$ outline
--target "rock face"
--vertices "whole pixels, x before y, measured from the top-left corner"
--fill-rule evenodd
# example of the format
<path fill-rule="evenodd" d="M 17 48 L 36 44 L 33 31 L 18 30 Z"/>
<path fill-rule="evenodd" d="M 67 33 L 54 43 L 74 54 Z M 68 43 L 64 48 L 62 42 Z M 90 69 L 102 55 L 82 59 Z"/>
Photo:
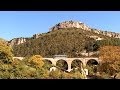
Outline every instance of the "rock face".
<path fill-rule="evenodd" d="M 120 33 L 118 33 L 106 31 L 95 29 L 93 29 L 91 28 L 92 31 L 98 34 L 102 34 L 109 37 L 120 38 Z"/>
<path fill-rule="evenodd" d="M 33 37 L 33 39 L 35 39 L 39 38 L 39 35 L 41 34 L 34 34 Z"/>
<path fill-rule="evenodd" d="M 65 28 L 80 28 L 87 31 L 91 31 L 98 34 L 102 34 L 109 37 L 120 38 L 120 33 L 110 32 L 102 30 L 92 28 L 81 22 L 74 21 L 70 20 L 72 21 L 67 21 L 59 23 L 52 27 L 50 30 L 51 31 L 57 30 Z"/>
<path fill-rule="evenodd" d="M 22 38 L 15 38 L 11 40 L 8 42 L 11 46 L 16 45 L 18 45 L 26 42 L 27 38 L 26 38 L 20 37 Z"/>
<path fill-rule="evenodd" d="M 87 30 L 91 30 L 88 26 L 81 22 L 74 21 L 70 20 L 72 21 L 67 21 L 60 23 L 56 24 L 55 26 L 50 29 L 50 31 L 57 30 L 64 28 L 79 28 Z"/>

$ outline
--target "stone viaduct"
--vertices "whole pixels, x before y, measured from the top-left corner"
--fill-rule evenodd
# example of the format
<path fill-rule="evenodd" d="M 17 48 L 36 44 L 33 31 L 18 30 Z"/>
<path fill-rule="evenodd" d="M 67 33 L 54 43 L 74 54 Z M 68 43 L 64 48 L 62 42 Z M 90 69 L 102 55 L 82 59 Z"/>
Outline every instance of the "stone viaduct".
<path fill-rule="evenodd" d="M 43 58 L 43 60 L 47 60 L 51 62 L 52 64 L 56 66 L 56 64 L 59 60 L 63 60 L 67 62 L 68 68 L 67 72 L 68 71 L 69 73 L 72 69 L 71 70 L 71 65 L 74 60 L 80 60 L 84 66 L 86 66 L 88 62 L 88 61 L 93 60 L 99 64 L 101 61 L 98 57 L 92 57 L 78 58 L 66 58 L 60 57 L 62 58 L 58 57 L 60 58 Z M 25 58 L 23 57 L 12 57 L 15 59 L 16 58 L 20 60 L 23 60 Z"/>

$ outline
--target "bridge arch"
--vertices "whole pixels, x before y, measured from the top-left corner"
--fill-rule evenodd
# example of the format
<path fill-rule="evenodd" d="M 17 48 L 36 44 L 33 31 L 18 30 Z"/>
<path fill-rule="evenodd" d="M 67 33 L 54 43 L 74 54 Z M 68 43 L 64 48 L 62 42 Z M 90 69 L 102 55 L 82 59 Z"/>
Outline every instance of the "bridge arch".
<path fill-rule="evenodd" d="M 60 68 L 62 70 L 68 70 L 68 65 L 67 61 L 63 59 L 60 59 L 56 61 L 56 66 Z"/>
<path fill-rule="evenodd" d="M 54 59 L 52 58 L 43 58 L 43 61 L 48 61 L 48 62 L 53 64 L 51 65 L 55 65 L 56 67 L 56 63 Z"/>
<path fill-rule="evenodd" d="M 52 61 L 48 59 L 44 59 L 43 61 L 44 63 L 43 67 L 49 70 L 50 70 L 50 69 L 53 65 Z"/>
<path fill-rule="evenodd" d="M 94 73 L 92 72 L 97 73 L 98 68 L 96 67 L 99 65 L 99 61 L 95 59 L 89 59 L 86 64 L 87 67 L 90 75 L 91 74 Z"/>
<path fill-rule="evenodd" d="M 45 62 L 43 63 L 53 64 L 51 60 L 47 59 L 42 60 Z"/>
<path fill-rule="evenodd" d="M 74 59 L 71 63 L 71 69 L 74 68 L 81 68 L 81 65 L 83 65 L 83 62 L 79 59 Z"/>
<path fill-rule="evenodd" d="M 89 59 L 88 61 L 87 59 L 86 65 L 98 65 L 99 63 L 99 61 L 95 59 Z"/>

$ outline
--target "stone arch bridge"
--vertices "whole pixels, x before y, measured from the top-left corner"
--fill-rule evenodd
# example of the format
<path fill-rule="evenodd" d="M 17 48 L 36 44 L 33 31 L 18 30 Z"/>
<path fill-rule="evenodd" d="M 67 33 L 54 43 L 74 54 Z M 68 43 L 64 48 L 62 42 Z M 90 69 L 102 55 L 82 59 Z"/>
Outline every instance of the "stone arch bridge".
<path fill-rule="evenodd" d="M 97 57 L 85 57 L 83 58 L 43 58 L 43 60 L 47 60 L 51 61 L 52 64 L 56 66 L 56 64 L 59 60 L 63 60 L 67 62 L 68 68 L 67 72 L 68 71 L 69 73 L 72 69 L 71 70 L 71 65 L 74 60 L 80 60 L 84 66 L 86 66 L 88 62 L 88 61 L 93 60 L 97 62 L 98 64 L 102 61 Z M 23 58 L 25 57 L 13 57 L 14 60 L 15 58 L 21 60 L 25 59 Z"/>

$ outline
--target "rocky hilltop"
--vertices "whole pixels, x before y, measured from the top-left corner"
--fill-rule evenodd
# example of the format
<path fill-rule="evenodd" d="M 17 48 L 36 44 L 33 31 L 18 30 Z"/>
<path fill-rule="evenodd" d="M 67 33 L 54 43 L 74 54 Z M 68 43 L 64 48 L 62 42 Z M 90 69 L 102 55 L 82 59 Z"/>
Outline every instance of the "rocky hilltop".
<path fill-rule="evenodd" d="M 68 28 L 78 28 L 79 30 L 79 28 L 83 30 L 90 31 L 95 33 L 100 34 L 111 37 L 116 38 L 120 38 L 120 33 L 110 32 L 102 30 L 92 28 L 88 26 L 84 23 L 76 21 L 75 21 L 69 20 L 71 21 L 65 21 L 57 24 L 51 28 L 50 27 L 50 32 L 57 30 Z M 15 38 L 9 41 L 9 44 L 12 45 L 18 45 L 26 42 L 28 38 L 20 37 L 22 38 Z M 35 39 L 36 39 L 45 34 L 35 34 L 30 38 Z"/>
<path fill-rule="evenodd" d="M 120 33 L 111 32 L 97 29 L 92 28 L 81 22 L 75 21 L 74 21 L 70 20 L 72 21 L 68 21 L 62 22 L 57 24 L 51 28 L 50 27 L 50 31 L 59 30 L 59 29 L 68 28 L 80 28 L 87 31 L 91 31 L 97 33 L 98 34 L 102 34 L 107 36 L 116 38 L 120 38 Z"/>
<path fill-rule="evenodd" d="M 81 22 L 74 21 L 70 20 L 72 21 L 67 21 L 59 23 L 54 26 L 50 29 L 50 31 L 57 30 L 64 28 L 80 28 L 86 30 L 88 30 L 89 32 L 90 28 L 88 26 Z"/>

